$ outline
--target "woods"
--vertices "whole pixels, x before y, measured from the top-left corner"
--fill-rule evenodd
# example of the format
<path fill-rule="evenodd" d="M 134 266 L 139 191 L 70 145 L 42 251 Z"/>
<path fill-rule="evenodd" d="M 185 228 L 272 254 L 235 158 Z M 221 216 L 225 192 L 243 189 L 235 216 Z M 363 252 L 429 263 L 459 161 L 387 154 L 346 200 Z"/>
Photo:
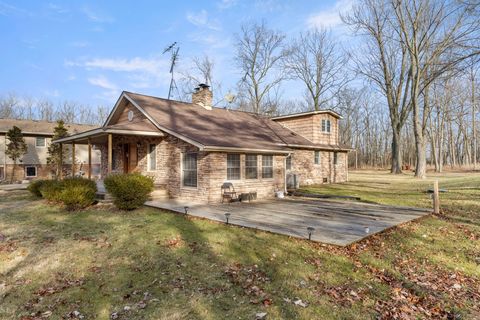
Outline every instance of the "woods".
<path fill-rule="evenodd" d="M 215 106 L 232 108 L 271 116 L 275 115 L 323 109 L 332 109 L 342 114 L 340 137 L 342 143 L 356 149 L 349 156 L 349 165 L 356 168 L 367 167 L 390 168 L 391 173 L 398 174 L 407 169 L 414 170 L 417 177 L 425 178 L 427 165 L 439 172 L 447 168 L 459 168 L 478 169 L 480 149 L 478 139 L 480 52 L 480 4 L 476 1 L 360 0 L 341 15 L 347 35 L 322 27 L 303 29 L 293 34 L 270 27 L 266 21 L 244 23 L 232 37 L 232 54 L 230 61 L 237 72 L 228 76 L 235 77 L 236 87 L 228 88 L 218 77 L 219 68 L 214 58 L 205 53 L 181 60 L 177 94 L 174 99 L 190 102 L 192 89 L 200 82 L 205 82 L 213 88 Z M 54 103 L 45 99 L 35 99 L 8 94 L 0 98 L 0 117 L 52 120 L 62 119 L 66 122 L 101 124 L 107 115 L 107 108 L 100 106 L 96 109 L 73 102 Z M 304 94 L 284 98 L 291 87 Z M 224 98 L 227 88 L 229 99 Z"/>

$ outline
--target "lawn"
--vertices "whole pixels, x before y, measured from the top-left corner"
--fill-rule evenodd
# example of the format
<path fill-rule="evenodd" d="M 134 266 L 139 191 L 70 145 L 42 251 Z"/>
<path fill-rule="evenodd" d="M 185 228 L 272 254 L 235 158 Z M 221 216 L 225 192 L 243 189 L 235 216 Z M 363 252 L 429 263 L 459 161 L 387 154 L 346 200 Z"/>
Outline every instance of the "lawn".
<path fill-rule="evenodd" d="M 392 176 L 383 172 L 359 172 L 350 174 L 350 183 L 307 188 L 311 193 L 356 195 L 364 201 L 388 204 L 428 207 L 432 204 L 426 190 L 436 178 L 447 192 L 441 194 L 442 215 L 429 216 L 368 238 L 346 248 L 324 245 L 265 232 L 236 227 L 148 208 L 127 212 L 120 212 L 107 205 L 99 205 L 85 211 L 69 213 L 58 207 L 33 198 L 24 191 L 0 192 L 0 319 L 254 319 L 257 313 L 266 312 L 268 319 L 295 319 L 442 318 L 479 319 L 480 312 L 480 174 L 450 173 L 420 181 L 410 175 Z"/>

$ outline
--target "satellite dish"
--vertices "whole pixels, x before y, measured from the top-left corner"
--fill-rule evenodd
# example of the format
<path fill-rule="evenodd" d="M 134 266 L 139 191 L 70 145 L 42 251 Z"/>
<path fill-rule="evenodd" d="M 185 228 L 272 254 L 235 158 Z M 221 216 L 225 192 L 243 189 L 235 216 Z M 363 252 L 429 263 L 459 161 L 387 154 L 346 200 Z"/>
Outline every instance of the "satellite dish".
<path fill-rule="evenodd" d="M 235 100 L 236 96 L 231 93 L 227 93 L 224 98 L 229 104 L 233 102 Z"/>

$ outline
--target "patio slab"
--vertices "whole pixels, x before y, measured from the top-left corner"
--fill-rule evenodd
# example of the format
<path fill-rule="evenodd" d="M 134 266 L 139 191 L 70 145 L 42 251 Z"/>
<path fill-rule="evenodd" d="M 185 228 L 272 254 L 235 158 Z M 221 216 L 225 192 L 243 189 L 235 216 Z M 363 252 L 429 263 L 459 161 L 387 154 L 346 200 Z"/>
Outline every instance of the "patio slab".
<path fill-rule="evenodd" d="M 174 200 L 148 201 L 144 205 L 177 212 L 184 213 L 184 207 L 189 206 L 188 214 L 194 216 L 205 218 L 216 221 L 225 222 L 225 212 L 231 212 L 229 222 L 234 225 L 258 229 L 299 238 L 308 238 L 307 226 L 316 228 L 311 237 L 313 241 L 337 245 L 345 246 L 386 229 L 421 217 L 430 214 L 431 210 L 415 208 L 371 204 L 349 201 L 319 200 L 293 197 L 284 199 L 224 204 L 205 204 Z"/>

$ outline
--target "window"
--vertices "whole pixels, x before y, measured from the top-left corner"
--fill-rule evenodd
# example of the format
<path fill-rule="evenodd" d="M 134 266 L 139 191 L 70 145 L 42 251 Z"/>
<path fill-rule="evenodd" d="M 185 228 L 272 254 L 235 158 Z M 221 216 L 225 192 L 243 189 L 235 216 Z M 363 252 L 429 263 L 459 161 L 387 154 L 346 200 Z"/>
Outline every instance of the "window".
<path fill-rule="evenodd" d="M 27 166 L 29 167 L 25 167 L 25 176 L 28 177 L 36 177 L 37 175 L 37 170 L 35 166 Z"/>
<path fill-rule="evenodd" d="M 188 187 L 197 187 L 197 154 L 195 153 L 184 153 L 183 155 L 182 164 L 183 182 L 183 186 Z"/>
<path fill-rule="evenodd" d="M 156 144 L 149 144 L 148 157 L 148 170 L 151 171 L 157 170 L 156 155 Z"/>
<path fill-rule="evenodd" d="M 227 180 L 239 180 L 240 178 L 240 155 L 238 154 L 227 154 Z"/>
<path fill-rule="evenodd" d="M 331 131 L 331 123 L 329 119 L 322 119 L 322 124 L 321 126 L 322 132 L 330 133 Z"/>
<path fill-rule="evenodd" d="M 292 164 L 292 156 L 290 155 L 289 154 L 286 158 L 286 170 L 291 170 Z"/>
<path fill-rule="evenodd" d="M 258 178 L 257 165 L 257 155 L 247 154 L 245 157 L 245 178 L 248 179 L 256 179 Z"/>
<path fill-rule="evenodd" d="M 45 147 L 46 145 L 46 138 L 44 137 L 36 137 L 35 144 L 36 147 Z"/>
<path fill-rule="evenodd" d="M 320 159 L 320 151 L 315 151 L 314 154 L 314 163 L 317 165 L 319 165 L 321 160 Z"/>
<path fill-rule="evenodd" d="M 273 156 L 271 155 L 263 155 L 262 158 L 262 178 L 273 178 Z"/>
<path fill-rule="evenodd" d="M 334 152 L 334 164 L 337 165 L 338 163 L 338 153 L 336 152 Z"/>

